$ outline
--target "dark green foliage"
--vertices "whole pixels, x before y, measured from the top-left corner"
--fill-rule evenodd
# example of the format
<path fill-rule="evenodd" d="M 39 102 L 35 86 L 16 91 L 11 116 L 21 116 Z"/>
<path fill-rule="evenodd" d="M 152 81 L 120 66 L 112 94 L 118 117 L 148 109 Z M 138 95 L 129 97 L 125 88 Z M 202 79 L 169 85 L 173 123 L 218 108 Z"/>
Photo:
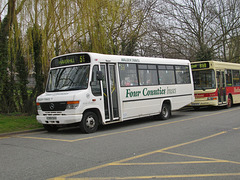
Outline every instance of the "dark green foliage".
<path fill-rule="evenodd" d="M 42 61 L 41 57 L 42 53 L 42 37 L 41 30 L 39 26 L 35 24 L 33 27 L 31 34 L 32 35 L 33 45 L 33 49 L 34 65 L 35 77 L 36 83 L 35 92 L 36 90 L 36 95 L 40 95 L 44 90 L 43 88 L 44 78 L 42 71 Z"/>
<path fill-rule="evenodd" d="M 9 30 L 8 26 L 9 26 L 8 14 L 3 20 L 1 24 L 0 31 L 0 78 L 0 102 L 1 100 L 0 106 L 0 110 L 4 112 L 8 112 L 10 111 L 8 108 L 9 91 L 9 83 L 10 79 L 8 74 L 8 38 Z"/>
<path fill-rule="evenodd" d="M 44 77 L 42 67 L 42 37 L 41 28 L 37 25 L 32 26 L 34 27 L 29 28 L 27 32 L 28 36 L 28 41 L 30 42 L 29 49 L 31 56 L 32 54 L 32 58 L 34 61 L 34 70 L 35 74 L 34 75 L 36 84 L 34 88 L 28 96 L 28 100 L 26 105 L 28 113 L 36 113 L 36 108 L 35 103 L 36 97 L 42 93 L 43 93 L 44 89 Z"/>
<path fill-rule="evenodd" d="M 203 47 L 202 45 L 196 55 L 196 60 L 199 61 L 204 61 L 213 60 L 214 58 L 213 50 L 209 48 L 205 45 L 203 45 Z"/>
<path fill-rule="evenodd" d="M 19 110 L 22 112 L 26 112 L 29 110 L 28 105 L 29 104 L 28 99 L 27 86 L 28 82 L 27 77 L 28 79 L 28 71 L 22 52 L 21 42 L 19 37 L 15 37 L 16 53 L 16 68 L 17 76 L 16 74 L 17 80 L 17 88 L 19 91 L 18 98 Z"/>
<path fill-rule="evenodd" d="M 27 34 L 28 34 L 29 42 L 33 43 L 31 44 L 30 44 L 29 48 L 30 54 L 31 54 L 34 61 L 34 68 L 36 85 L 33 91 L 33 96 L 35 96 L 35 97 L 41 94 L 44 90 L 44 77 L 42 67 L 42 36 L 41 29 L 38 25 L 34 24 L 33 27 L 29 28 Z"/>

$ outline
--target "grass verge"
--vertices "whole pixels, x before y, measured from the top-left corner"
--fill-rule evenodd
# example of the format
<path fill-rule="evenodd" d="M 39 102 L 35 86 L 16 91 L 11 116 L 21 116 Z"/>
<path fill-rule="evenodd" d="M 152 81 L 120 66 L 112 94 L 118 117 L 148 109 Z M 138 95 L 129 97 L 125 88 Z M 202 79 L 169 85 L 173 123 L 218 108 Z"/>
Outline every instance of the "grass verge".
<path fill-rule="evenodd" d="M 42 128 L 42 125 L 37 122 L 36 117 L 35 115 L 30 116 L 23 114 L 19 114 L 13 113 L 15 114 L 0 114 L 0 133 L 6 133 L 19 131 L 35 129 Z"/>

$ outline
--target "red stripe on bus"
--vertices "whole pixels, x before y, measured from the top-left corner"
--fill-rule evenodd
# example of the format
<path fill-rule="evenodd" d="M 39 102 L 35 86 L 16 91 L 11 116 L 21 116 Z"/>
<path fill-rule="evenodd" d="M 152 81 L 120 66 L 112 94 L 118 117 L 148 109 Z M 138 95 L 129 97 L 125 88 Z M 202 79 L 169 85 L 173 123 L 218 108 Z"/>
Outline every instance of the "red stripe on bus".
<path fill-rule="evenodd" d="M 213 93 L 201 93 L 195 94 L 195 98 L 200 98 L 209 97 L 213 97 L 218 96 L 218 89 L 215 89 L 217 90 Z M 227 95 L 230 94 L 234 95 L 239 94 L 240 94 L 240 87 L 226 87 L 226 93 Z"/>

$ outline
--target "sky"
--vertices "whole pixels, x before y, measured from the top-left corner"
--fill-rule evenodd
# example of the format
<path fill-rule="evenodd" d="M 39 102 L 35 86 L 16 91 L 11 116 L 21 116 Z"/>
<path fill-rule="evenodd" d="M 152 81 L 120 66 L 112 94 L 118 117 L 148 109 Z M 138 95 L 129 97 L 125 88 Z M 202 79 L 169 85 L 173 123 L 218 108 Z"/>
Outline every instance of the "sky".
<path fill-rule="evenodd" d="M 5 7 L 5 5 L 6 5 L 8 1 L 6 0 L 0 0 L 0 11 L 1 15 L 0 13 L 1 21 L 7 13 L 7 6 Z M 5 8 L 4 10 L 3 11 L 4 6 Z"/>

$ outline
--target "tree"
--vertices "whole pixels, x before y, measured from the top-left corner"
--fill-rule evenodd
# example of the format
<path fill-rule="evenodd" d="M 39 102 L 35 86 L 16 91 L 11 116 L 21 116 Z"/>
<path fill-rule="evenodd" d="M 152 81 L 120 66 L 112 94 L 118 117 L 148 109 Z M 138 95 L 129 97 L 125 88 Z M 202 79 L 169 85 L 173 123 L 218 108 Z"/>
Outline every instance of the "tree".
<path fill-rule="evenodd" d="M 13 91 L 13 86 L 11 86 L 11 80 L 9 74 L 9 70 L 11 70 L 8 65 L 9 57 L 8 55 L 9 51 L 9 43 L 8 39 L 14 19 L 15 13 L 15 0 L 9 0 L 8 3 L 8 10 L 7 14 L 3 20 L 0 27 L 0 78 L 0 97 L 1 105 L 0 105 L 2 112 L 11 112 L 13 109 L 13 95 L 12 97 Z"/>
<path fill-rule="evenodd" d="M 218 52 L 219 59 L 221 59 L 224 61 L 237 62 L 232 53 L 237 49 L 239 49 L 239 47 L 238 43 L 234 43 L 237 41 L 239 35 L 240 25 L 240 1 L 238 0 L 228 0 L 230 1 L 222 0 L 217 0 L 215 1 L 215 5 L 213 8 L 213 13 L 216 15 L 215 26 L 219 27 L 218 31 L 215 32 L 219 35 L 217 37 L 214 43 L 216 48 L 219 53 Z"/>
<path fill-rule="evenodd" d="M 44 80 L 42 66 L 42 57 L 41 59 L 42 51 L 42 37 L 41 28 L 36 24 L 34 24 L 33 27 L 28 29 L 28 37 L 30 42 L 32 43 L 30 47 L 30 54 L 32 54 L 32 58 L 34 59 L 34 68 L 36 85 L 34 89 L 34 91 L 35 97 L 41 94 L 44 90 L 44 84 L 43 86 Z"/>
<path fill-rule="evenodd" d="M 0 111 L 3 112 L 12 112 L 16 111 L 15 94 L 16 90 L 15 85 L 15 65 L 16 57 L 14 53 L 14 41 L 13 39 L 19 34 L 13 34 L 15 33 L 14 29 L 18 26 L 16 22 L 17 20 L 16 16 L 20 11 L 22 8 L 25 1 L 26 0 L 22 0 L 17 8 L 15 8 L 16 0 L 9 0 L 8 2 L 3 9 L 6 7 L 8 7 L 7 13 L 2 22 L 1 21 L 0 32 L 0 77 L 1 75 L 0 84 L 0 102 L 1 100 Z"/>
<path fill-rule="evenodd" d="M 16 80 L 17 78 L 16 87 L 16 96 L 15 101 L 18 105 L 18 111 L 23 112 L 27 112 L 32 113 L 28 111 L 30 111 L 29 104 L 32 104 L 29 102 L 28 89 L 27 91 L 28 77 L 28 71 L 25 60 L 24 59 L 22 48 L 22 44 L 20 36 L 20 33 L 19 28 L 18 30 L 16 25 L 15 30 L 15 35 L 14 40 L 15 48 L 16 60 L 15 64 L 16 68 Z"/>
<path fill-rule="evenodd" d="M 214 53 L 209 51 L 212 51 L 212 46 L 211 41 L 215 32 L 218 27 L 211 25 L 215 17 L 210 11 L 210 7 L 212 6 L 211 2 L 206 0 L 186 0 L 178 1 L 174 0 L 172 1 L 168 0 L 164 0 L 169 9 L 164 12 L 164 16 L 168 16 L 170 21 L 168 27 L 170 30 L 169 34 L 170 34 L 175 44 L 181 44 L 180 48 L 185 47 L 190 50 L 183 52 L 183 53 L 191 51 L 196 53 L 193 54 L 198 54 L 198 56 L 203 58 L 208 58 L 201 60 L 205 60 L 209 59 L 209 55 Z M 196 57 L 187 57 L 190 59 L 196 59 Z M 189 54 L 185 54 L 186 58 Z"/>
<path fill-rule="evenodd" d="M 231 38 L 227 48 L 228 50 L 228 58 L 230 62 L 239 63 L 240 63 L 240 35 L 239 35 L 235 37 L 233 37 Z"/>
<path fill-rule="evenodd" d="M 150 44 L 150 51 L 163 57 L 186 58 L 193 61 L 200 60 L 208 60 L 213 59 L 218 60 L 229 61 L 228 56 L 230 39 L 237 36 L 236 32 L 239 32 L 239 16 L 240 2 L 237 0 L 232 0 L 228 1 L 224 0 L 196 0 L 161 0 L 156 10 L 157 14 L 153 15 L 153 23 L 149 24 L 150 30 L 148 36 L 151 42 Z"/>

